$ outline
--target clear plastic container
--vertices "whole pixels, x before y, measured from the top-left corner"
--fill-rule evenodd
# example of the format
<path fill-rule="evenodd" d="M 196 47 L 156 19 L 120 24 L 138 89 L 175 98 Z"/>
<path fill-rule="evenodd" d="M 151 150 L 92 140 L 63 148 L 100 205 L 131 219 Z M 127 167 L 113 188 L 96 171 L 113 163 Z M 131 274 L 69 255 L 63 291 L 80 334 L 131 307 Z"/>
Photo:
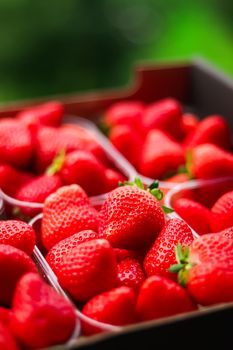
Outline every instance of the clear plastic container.
<path fill-rule="evenodd" d="M 172 208 L 175 201 L 180 198 L 187 198 L 192 199 L 202 204 L 210 209 L 212 207 L 219 197 L 228 192 L 233 190 L 233 177 L 224 177 L 220 178 L 206 180 L 192 180 L 188 182 L 177 185 L 168 192 L 165 198 L 164 202 L 166 206 Z M 189 226 L 193 233 L 194 237 L 199 237 L 199 235 L 189 224 Z M 171 215 L 174 217 L 181 217 L 174 211 Z"/>

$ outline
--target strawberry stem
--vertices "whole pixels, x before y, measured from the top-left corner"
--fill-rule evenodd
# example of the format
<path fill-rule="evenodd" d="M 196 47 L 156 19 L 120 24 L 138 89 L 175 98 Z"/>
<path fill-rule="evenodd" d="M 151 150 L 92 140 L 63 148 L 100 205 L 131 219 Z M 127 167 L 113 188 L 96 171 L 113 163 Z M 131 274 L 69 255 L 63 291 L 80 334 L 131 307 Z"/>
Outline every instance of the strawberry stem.
<path fill-rule="evenodd" d="M 190 268 L 193 266 L 189 261 L 189 248 L 188 246 L 184 247 L 183 248 L 180 242 L 174 247 L 176 259 L 178 263 L 176 264 L 171 265 L 169 269 L 168 270 L 173 273 L 178 273 L 178 281 L 182 286 L 186 286 L 188 278 Z"/>
<path fill-rule="evenodd" d="M 65 159 L 65 151 L 63 148 L 56 156 L 53 160 L 51 164 L 46 170 L 46 174 L 50 176 L 52 176 L 61 170 L 62 167 L 64 163 Z"/>

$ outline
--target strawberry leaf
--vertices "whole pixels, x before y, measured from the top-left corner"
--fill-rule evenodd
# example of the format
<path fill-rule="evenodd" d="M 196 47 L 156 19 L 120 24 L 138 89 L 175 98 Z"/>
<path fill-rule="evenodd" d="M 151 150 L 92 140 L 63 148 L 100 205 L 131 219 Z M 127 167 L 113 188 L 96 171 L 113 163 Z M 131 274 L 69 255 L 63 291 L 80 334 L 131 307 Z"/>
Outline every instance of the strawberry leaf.
<path fill-rule="evenodd" d="M 136 184 L 136 186 L 140 189 L 144 189 L 144 186 L 140 178 L 139 177 L 135 177 L 134 184 Z"/>
<path fill-rule="evenodd" d="M 183 269 L 185 265 L 183 264 L 173 264 L 175 265 L 171 265 L 169 269 L 168 270 L 168 271 L 173 273 L 177 273 L 182 269 Z"/>
<path fill-rule="evenodd" d="M 50 166 L 46 169 L 46 173 L 47 175 L 52 176 L 61 170 L 62 167 L 64 163 L 65 159 L 65 151 L 66 150 L 62 149 L 53 160 Z"/>
<path fill-rule="evenodd" d="M 161 190 L 157 188 L 152 188 L 154 189 L 150 190 L 150 192 L 157 200 L 161 200 L 163 198 L 163 194 Z"/>
<path fill-rule="evenodd" d="M 156 180 L 152 182 L 148 187 L 149 190 L 152 190 L 156 188 L 156 190 L 159 186 L 159 182 L 160 181 Z"/>
<path fill-rule="evenodd" d="M 167 207 L 163 205 L 161 206 L 165 214 L 168 214 L 173 212 L 175 211 L 171 208 Z"/>

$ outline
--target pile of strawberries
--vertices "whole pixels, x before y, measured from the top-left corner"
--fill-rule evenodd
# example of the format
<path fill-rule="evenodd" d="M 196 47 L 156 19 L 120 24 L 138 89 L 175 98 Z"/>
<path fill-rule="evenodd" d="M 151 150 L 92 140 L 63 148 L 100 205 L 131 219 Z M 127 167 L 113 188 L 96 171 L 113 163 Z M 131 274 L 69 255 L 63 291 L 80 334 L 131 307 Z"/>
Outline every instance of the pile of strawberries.
<path fill-rule="evenodd" d="M 6 118 L 0 120 L 0 189 L 8 195 L 22 201 L 43 204 L 43 214 L 40 225 L 35 225 L 35 230 L 25 221 L 37 214 L 39 209 L 30 207 L 10 208 L 6 205 L 7 220 L 0 222 L 0 349 L 36 349 L 70 341 L 80 321 L 82 335 L 92 335 L 106 330 L 106 324 L 120 327 L 190 312 L 212 305 L 233 302 L 233 157 L 230 130 L 223 117 L 214 115 L 199 121 L 195 115 L 184 113 L 179 102 L 173 99 L 165 99 L 147 106 L 139 102 L 131 101 L 114 104 L 106 112 L 103 119 L 111 141 L 136 169 L 139 175 L 133 181 L 129 181 L 116 169 L 91 133 L 77 125 L 62 124 L 64 110 L 61 103 L 54 101 L 22 111 L 14 119 Z M 185 182 L 191 179 L 210 179 L 228 176 L 227 182 L 217 185 L 213 182 L 194 191 L 187 188 L 171 202 L 173 209 L 165 207 L 163 199 L 168 190 L 159 188 L 159 179 L 172 183 Z M 57 294 L 39 273 L 40 269 L 33 261 L 35 244 L 39 247 L 70 301 Z M 108 193 L 100 206 L 92 206 L 89 196 Z M 154 179 L 149 186 L 142 183 L 145 177 Z M 200 235 L 195 240 L 191 228 Z M 77 308 L 83 316 L 77 316 Z"/>
<path fill-rule="evenodd" d="M 67 185 L 77 183 L 91 196 L 107 192 L 116 187 L 119 181 L 123 181 L 124 177 L 113 165 L 103 150 L 98 142 L 91 133 L 77 125 L 67 124 L 62 124 L 62 119 L 64 115 L 64 109 L 62 104 L 56 101 L 52 101 L 38 106 L 27 109 L 19 113 L 13 118 L 2 118 L 0 121 L 0 188 L 4 193 L 21 201 L 39 203 L 43 203 L 46 197 L 63 185 Z M 22 218 L 33 217 L 39 210 L 22 207 L 12 213 L 7 213 L 12 215 L 16 214 Z"/>
<path fill-rule="evenodd" d="M 181 104 L 175 99 L 168 98 L 148 105 L 135 101 L 120 102 L 113 105 L 107 110 L 102 121 L 111 141 L 118 150 L 135 166 L 139 173 L 153 179 L 164 179 L 177 182 L 186 181 L 191 178 L 204 179 L 209 179 L 214 177 L 229 176 L 233 176 L 233 156 L 231 152 L 232 146 L 230 129 L 222 116 L 218 115 L 214 115 L 206 116 L 201 122 L 196 115 L 188 113 L 184 113 Z M 175 179 L 172 177 L 178 173 L 186 173 L 182 176 L 178 175 Z"/>

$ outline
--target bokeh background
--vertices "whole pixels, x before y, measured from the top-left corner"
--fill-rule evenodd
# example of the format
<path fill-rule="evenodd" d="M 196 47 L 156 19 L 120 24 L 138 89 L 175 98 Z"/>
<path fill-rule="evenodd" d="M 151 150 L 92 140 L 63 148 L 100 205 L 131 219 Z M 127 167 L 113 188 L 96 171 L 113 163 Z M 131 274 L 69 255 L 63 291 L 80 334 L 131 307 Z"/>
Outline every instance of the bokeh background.
<path fill-rule="evenodd" d="M 132 73 L 132 67 L 136 62 L 149 60 L 150 62 L 183 60 L 198 56 L 203 57 L 229 75 L 233 77 L 233 47 L 232 43 L 233 25 L 233 0 L 197 0 L 193 1 L 181 0 L 42 0 L 38 1 L 26 0 L 0 0 L 0 102 L 65 93 L 123 86 L 127 84 Z"/>

